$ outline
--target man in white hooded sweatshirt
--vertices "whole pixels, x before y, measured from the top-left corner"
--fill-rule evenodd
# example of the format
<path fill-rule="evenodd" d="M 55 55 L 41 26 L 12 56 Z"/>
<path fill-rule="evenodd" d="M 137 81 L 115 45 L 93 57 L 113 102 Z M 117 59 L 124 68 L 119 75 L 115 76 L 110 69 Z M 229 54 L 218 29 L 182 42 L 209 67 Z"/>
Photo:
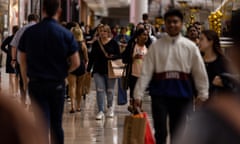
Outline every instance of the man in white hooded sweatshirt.
<path fill-rule="evenodd" d="M 144 94 L 145 89 L 149 86 L 149 93 L 152 99 L 152 112 L 155 131 L 156 144 L 165 144 L 167 135 L 167 116 L 169 116 L 169 126 L 171 138 L 173 137 L 177 127 L 181 120 L 186 120 L 185 109 L 192 100 L 194 96 L 193 91 L 193 86 L 192 79 L 197 91 L 196 103 L 198 104 L 208 99 L 208 79 L 204 63 L 198 48 L 194 43 L 181 35 L 181 31 L 183 24 L 183 15 L 178 9 L 170 9 L 164 16 L 165 23 L 166 27 L 167 35 L 160 39 L 150 46 L 148 53 L 144 59 L 144 62 L 141 76 L 137 82 L 134 93 L 134 102 L 135 106 L 140 106 L 140 102 Z"/>

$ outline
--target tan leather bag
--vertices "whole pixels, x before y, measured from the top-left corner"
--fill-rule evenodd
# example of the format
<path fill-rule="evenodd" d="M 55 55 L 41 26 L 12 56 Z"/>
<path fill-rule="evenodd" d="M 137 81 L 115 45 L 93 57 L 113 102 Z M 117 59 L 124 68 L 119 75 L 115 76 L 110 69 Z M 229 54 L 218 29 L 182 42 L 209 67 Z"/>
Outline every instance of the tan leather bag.
<path fill-rule="evenodd" d="M 108 77 L 111 78 L 119 78 L 123 76 L 124 68 L 125 68 L 125 64 L 123 64 L 122 59 L 117 59 L 115 60 L 108 60 Z M 108 57 L 108 55 L 103 46 L 101 42 L 98 39 L 98 42 L 100 46 L 101 49 L 106 57 Z"/>

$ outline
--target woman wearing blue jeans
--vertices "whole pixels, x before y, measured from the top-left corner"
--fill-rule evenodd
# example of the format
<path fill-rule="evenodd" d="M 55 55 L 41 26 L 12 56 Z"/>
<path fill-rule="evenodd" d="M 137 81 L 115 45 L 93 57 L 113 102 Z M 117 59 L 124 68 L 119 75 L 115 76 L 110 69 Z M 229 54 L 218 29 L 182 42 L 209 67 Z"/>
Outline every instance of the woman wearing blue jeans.
<path fill-rule="evenodd" d="M 101 25 L 103 24 L 99 25 L 97 31 L 99 35 L 99 39 L 95 41 L 92 45 L 92 50 L 89 56 L 89 61 L 87 70 L 89 73 L 93 67 L 93 71 L 92 71 L 96 87 L 97 101 L 98 109 L 98 113 L 96 116 L 96 120 L 101 120 L 104 116 L 104 108 L 105 96 L 107 96 L 107 111 L 106 116 L 108 117 L 112 117 L 114 116 L 113 107 L 112 108 L 113 103 L 114 89 L 116 79 L 114 78 L 109 78 L 108 75 L 108 60 L 113 60 L 121 58 L 120 51 L 119 47 L 116 41 L 112 39 L 110 26 L 106 25 Z"/>

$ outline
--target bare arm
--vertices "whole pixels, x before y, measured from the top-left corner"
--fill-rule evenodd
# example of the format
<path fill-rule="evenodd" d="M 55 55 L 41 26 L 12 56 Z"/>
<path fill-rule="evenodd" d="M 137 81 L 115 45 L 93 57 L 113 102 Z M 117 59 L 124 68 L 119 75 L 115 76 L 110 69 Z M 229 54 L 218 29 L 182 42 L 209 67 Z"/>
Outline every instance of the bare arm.
<path fill-rule="evenodd" d="M 21 74 L 23 81 L 24 90 L 28 89 L 27 88 L 27 82 L 28 84 L 27 75 L 27 64 L 26 57 L 26 53 L 19 51 L 19 56 L 20 60 L 19 64 L 20 62 L 20 68 Z"/>
<path fill-rule="evenodd" d="M 201 55 L 197 47 L 194 50 L 192 58 L 192 75 L 198 94 L 197 99 L 195 100 L 206 101 L 208 98 L 208 93 L 209 85 L 208 78 L 205 66 Z"/>
<path fill-rule="evenodd" d="M 72 72 L 79 67 L 80 63 L 79 53 L 77 52 L 73 53 L 69 58 L 70 62 L 70 66 L 68 71 L 69 73 Z"/>
<path fill-rule="evenodd" d="M 12 67 L 14 67 L 15 69 L 17 57 L 17 48 L 13 46 L 12 45 L 11 51 L 11 55 L 12 59 L 11 63 Z"/>
<path fill-rule="evenodd" d="M 17 57 L 17 48 L 13 46 L 12 45 L 11 52 L 12 59 L 16 59 Z"/>
<path fill-rule="evenodd" d="M 89 60 L 88 55 L 88 50 L 85 43 L 83 41 L 82 44 L 82 48 L 84 56 L 84 59 L 87 64 Z"/>

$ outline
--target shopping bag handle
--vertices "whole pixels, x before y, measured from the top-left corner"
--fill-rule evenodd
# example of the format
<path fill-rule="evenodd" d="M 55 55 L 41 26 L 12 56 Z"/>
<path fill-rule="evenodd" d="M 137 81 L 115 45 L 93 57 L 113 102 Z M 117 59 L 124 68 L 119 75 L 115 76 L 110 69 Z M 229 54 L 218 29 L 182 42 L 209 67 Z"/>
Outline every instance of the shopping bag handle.
<path fill-rule="evenodd" d="M 133 112 L 132 110 L 133 115 L 141 114 L 143 111 L 138 105 L 137 107 L 133 107 Z"/>

